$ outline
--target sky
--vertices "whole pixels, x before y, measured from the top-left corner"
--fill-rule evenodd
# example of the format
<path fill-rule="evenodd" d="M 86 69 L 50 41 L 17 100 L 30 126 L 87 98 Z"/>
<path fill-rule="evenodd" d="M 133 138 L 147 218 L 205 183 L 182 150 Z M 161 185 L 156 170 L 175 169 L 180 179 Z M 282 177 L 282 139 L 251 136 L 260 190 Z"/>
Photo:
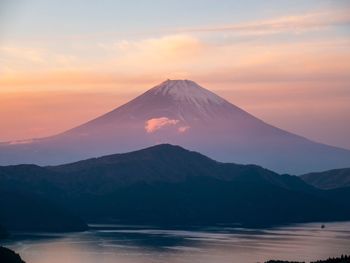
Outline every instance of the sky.
<path fill-rule="evenodd" d="M 271 124 L 319 142 L 350 149 L 350 0 L 295 0 L 239 1 L 189 0 L 185 1 L 165 0 L 131 0 L 127 1 L 109 0 L 0 0 L 0 141 L 6 141 L 41 137 L 55 134 L 83 123 L 119 106 L 166 79 L 190 79 L 207 88 L 254 115 Z"/>

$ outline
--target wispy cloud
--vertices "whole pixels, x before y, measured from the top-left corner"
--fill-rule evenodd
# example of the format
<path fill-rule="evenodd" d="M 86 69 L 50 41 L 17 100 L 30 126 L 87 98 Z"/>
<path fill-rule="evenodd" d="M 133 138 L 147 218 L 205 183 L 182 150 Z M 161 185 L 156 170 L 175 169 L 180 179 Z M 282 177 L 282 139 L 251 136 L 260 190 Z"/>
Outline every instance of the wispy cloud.
<path fill-rule="evenodd" d="M 335 10 L 328 11 L 283 17 L 258 21 L 240 23 L 232 25 L 181 29 L 172 34 L 164 35 L 157 37 L 146 37 L 139 39 L 100 40 L 86 45 L 80 43 L 84 48 L 79 47 L 75 50 L 69 50 L 65 53 L 61 50 L 40 49 L 25 47 L 19 44 L 0 48 L 0 83 L 5 88 L 10 87 L 66 85 L 85 86 L 127 83 L 131 84 L 146 83 L 157 83 L 160 79 L 173 78 L 190 78 L 220 82 L 270 82 L 316 80 L 330 81 L 349 80 L 350 59 L 349 47 L 350 41 L 347 35 L 341 34 L 333 38 L 326 35 L 319 35 L 308 34 L 288 40 L 284 37 L 278 39 L 270 38 L 269 34 L 288 32 L 305 32 L 311 30 L 325 29 L 338 25 L 350 25 L 350 12 Z M 238 38 L 217 38 L 214 33 L 233 32 Z M 266 35 L 266 37 L 253 37 L 248 41 L 237 41 L 239 37 L 244 34 L 259 35 Z"/>
<path fill-rule="evenodd" d="M 184 46 L 187 50 L 190 46 L 194 49 L 200 48 L 202 43 L 196 38 L 190 35 L 180 34 L 175 34 L 173 35 L 167 35 L 156 38 L 147 38 L 139 40 L 134 41 L 126 40 L 122 40 L 112 43 L 113 44 L 98 43 L 98 46 L 104 49 L 109 50 L 113 50 L 126 51 L 138 49 L 151 51 L 164 52 L 179 52 L 177 51 L 183 52 Z"/>
<path fill-rule="evenodd" d="M 26 48 L 17 46 L 0 46 L 0 53 L 1 57 L 6 57 L 24 60 L 34 63 L 43 63 L 45 60 L 42 50 L 30 48 Z"/>
<path fill-rule="evenodd" d="M 147 38 L 134 41 L 123 40 L 110 44 L 99 44 L 100 47 L 110 52 L 114 52 L 115 56 L 114 61 L 116 61 L 118 66 L 133 66 L 137 69 L 140 65 L 144 67 L 146 62 L 148 68 L 155 69 L 163 68 L 168 65 L 173 65 L 180 62 L 184 62 L 188 63 L 200 55 L 206 50 L 206 44 L 198 38 L 190 35 L 180 34 L 175 34 L 173 35 L 167 35 L 156 38 Z M 152 64 L 152 68 L 148 66 Z"/>
<path fill-rule="evenodd" d="M 174 78 L 190 78 L 213 82 L 229 82 L 233 83 L 250 82 L 268 82 L 325 81 L 349 81 L 350 61 L 349 40 L 333 40 L 301 41 L 297 43 L 271 43 L 267 44 L 255 42 L 251 43 L 241 43 L 209 44 L 198 38 L 193 38 L 188 42 L 181 40 L 177 37 L 168 36 L 150 41 L 149 39 L 124 43 L 118 43 L 124 46 L 114 48 L 126 50 L 124 52 L 110 51 L 110 59 L 106 60 L 91 61 L 90 68 L 85 68 L 85 63 L 72 62 L 71 67 L 59 66 L 53 68 L 43 66 L 36 71 L 24 71 L 20 69 L 16 71 L 3 72 L 0 77 L 0 83 L 4 89 L 14 87 L 22 87 L 37 88 L 47 86 L 61 85 L 61 89 L 66 86 L 85 87 L 107 85 L 113 85 L 128 84 L 136 87 L 140 84 L 157 84 L 161 79 Z M 164 42 L 168 43 L 168 47 L 163 47 L 162 51 L 158 53 L 156 48 Z M 193 43 L 199 46 L 199 49 L 194 48 Z"/>
<path fill-rule="evenodd" d="M 333 26 L 344 25 L 350 25 L 350 13 L 348 9 L 343 11 L 336 11 L 312 13 L 302 15 L 286 16 L 273 19 L 269 19 L 251 22 L 240 23 L 229 25 L 188 28 L 179 29 L 180 32 L 210 32 L 208 33 L 217 32 L 234 32 L 246 35 L 257 35 L 272 34 L 284 32 L 300 32 L 321 29 Z"/>
<path fill-rule="evenodd" d="M 64 69 L 72 68 L 80 63 L 77 57 L 71 54 L 57 53 L 44 48 L 38 48 L 24 47 L 19 44 L 15 44 L 17 45 L 0 46 L 0 73 L 4 74 L 21 72 L 32 72 L 36 70 L 42 71 L 46 71 L 52 69 Z"/>

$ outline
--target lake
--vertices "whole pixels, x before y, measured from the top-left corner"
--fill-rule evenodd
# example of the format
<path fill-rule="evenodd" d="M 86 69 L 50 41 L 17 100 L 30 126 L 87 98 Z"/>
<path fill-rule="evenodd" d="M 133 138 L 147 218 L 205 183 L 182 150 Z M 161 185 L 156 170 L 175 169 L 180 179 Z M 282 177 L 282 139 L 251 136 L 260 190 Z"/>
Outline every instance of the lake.
<path fill-rule="evenodd" d="M 183 263 L 187 262 L 196 263 L 230 263 L 234 262 L 243 263 L 263 262 L 269 259 L 298 260 L 313 260 L 326 258 L 343 254 L 350 254 L 350 222 L 338 222 L 334 223 L 326 223 L 325 228 L 321 228 L 322 223 L 311 223 L 265 229 L 247 229 L 227 227 L 198 228 L 184 229 L 165 229 L 149 226 L 105 225 L 92 225 L 92 230 L 82 233 L 54 234 L 16 234 L 13 240 L 3 244 L 20 253 L 23 259 L 28 263 L 156 263 L 160 262 L 173 263 Z"/>

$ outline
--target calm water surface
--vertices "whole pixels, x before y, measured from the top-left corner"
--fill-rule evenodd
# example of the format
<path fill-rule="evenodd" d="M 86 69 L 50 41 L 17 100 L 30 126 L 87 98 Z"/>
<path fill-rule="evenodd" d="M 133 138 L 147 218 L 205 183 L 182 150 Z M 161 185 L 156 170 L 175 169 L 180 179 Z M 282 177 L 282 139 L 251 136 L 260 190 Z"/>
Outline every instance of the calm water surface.
<path fill-rule="evenodd" d="M 263 262 L 269 259 L 300 260 L 315 260 L 343 254 L 350 254 L 350 222 L 342 222 L 338 223 L 327 223 L 325 228 L 321 229 L 321 223 L 313 223 L 267 229 L 244 229 L 224 227 L 180 230 L 161 229 L 156 227 L 146 226 L 102 225 L 94 225 L 92 230 L 82 233 L 74 233 L 54 235 L 50 234 L 33 235 L 27 234 L 16 235 L 14 240 L 10 241 L 5 245 L 17 251 L 27 263 L 146 263 L 182 263 L 186 262 L 197 263 L 230 263 L 234 262 L 241 263 Z"/>

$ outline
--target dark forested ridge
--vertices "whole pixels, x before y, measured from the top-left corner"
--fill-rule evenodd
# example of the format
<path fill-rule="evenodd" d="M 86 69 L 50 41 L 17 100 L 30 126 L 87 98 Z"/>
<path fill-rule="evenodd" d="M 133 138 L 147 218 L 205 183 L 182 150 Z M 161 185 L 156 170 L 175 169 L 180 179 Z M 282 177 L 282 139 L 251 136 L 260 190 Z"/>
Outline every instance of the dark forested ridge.
<path fill-rule="evenodd" d="M 329 258 L 325 260 L 321 260 L 309 262 L 312 263 L 350 263 L 350 256 L 344 255 L 342 255 L 342 256 L 334 258 Z M 285 261 L 275 260 L 271 260 L 264 263 L 306 263 L 303 261 L 304 262 L 290 261 Z"/>
<path fill-rule="evenodd" d="M 323 189 L 333 189 L 337 188 L 350 187 L 350 168 L 346 168 L 342 169 L 337 169 L 321 172 L 315 173 L 311 173 L 303 175 L 301 177 L 304 181 L 316 187 Z"/>
<path fill-rule="evenodd" d="M 41 179 L 46 176 L 50 177 L 50 174 L 45 169 L 30 165 L 19 165 L 17 166 L 0 167 L 0 209 L 5 212 L 0 213 L 0 224 L 9 231 L 37 231 L 60 232 L 81 231 L 87 229 L 87 225 L 77 216 L 70 212 L 63 206 L 58 204 L 47 195 L 42 193 L 55 193 L 47 183 L 41 183 Z M 42 172 L 39 175 L 38 171 Z"/>
<path fill-rule="evenodd" d="M 59 232 L 82 231 L 87 229 L 87 225 L 80 219 L 65 209 L 44 197 L 32 193 L 17 191 L 10 191 L 0 190 L 0 207 L 4 212 L 0 214 L 0 224 L 10 231 L 22 231 Z"/>
<path fill-rule="evenodd" d="M 3 263 L 25 263 L 18 254 L 7 248 L 3 247 L 0 246 L 0 262 Z"/>
<path fill-rule="evenodd" d="M 0 192 L 30 195 L 65 208 L 84 218 L 95 219 L 112 218 L 121 222 L 134 223 L 193 224 L 236 223 L 245 226 L 263 226 L 296 222 L 343 220 L 350 219 L 350 210 L 346 203 L 338 202 L 337 196 L 328 191 L 317 189 L 295 176 L 281 175 L 255 165 L 243 165 L 217 162 L 203 155 L 173 145 L 160 145 L 130 153 L 113 155 L 86 160 L 66 165 L 43 167 L 32 165 L 23 165 L 0 167 Z M 42 205 L 40 211 L 51 211 Z M 19 204 L 14 197 L 13 204 Z M 64 219 L 66 213 L 59 213 Z"/>

